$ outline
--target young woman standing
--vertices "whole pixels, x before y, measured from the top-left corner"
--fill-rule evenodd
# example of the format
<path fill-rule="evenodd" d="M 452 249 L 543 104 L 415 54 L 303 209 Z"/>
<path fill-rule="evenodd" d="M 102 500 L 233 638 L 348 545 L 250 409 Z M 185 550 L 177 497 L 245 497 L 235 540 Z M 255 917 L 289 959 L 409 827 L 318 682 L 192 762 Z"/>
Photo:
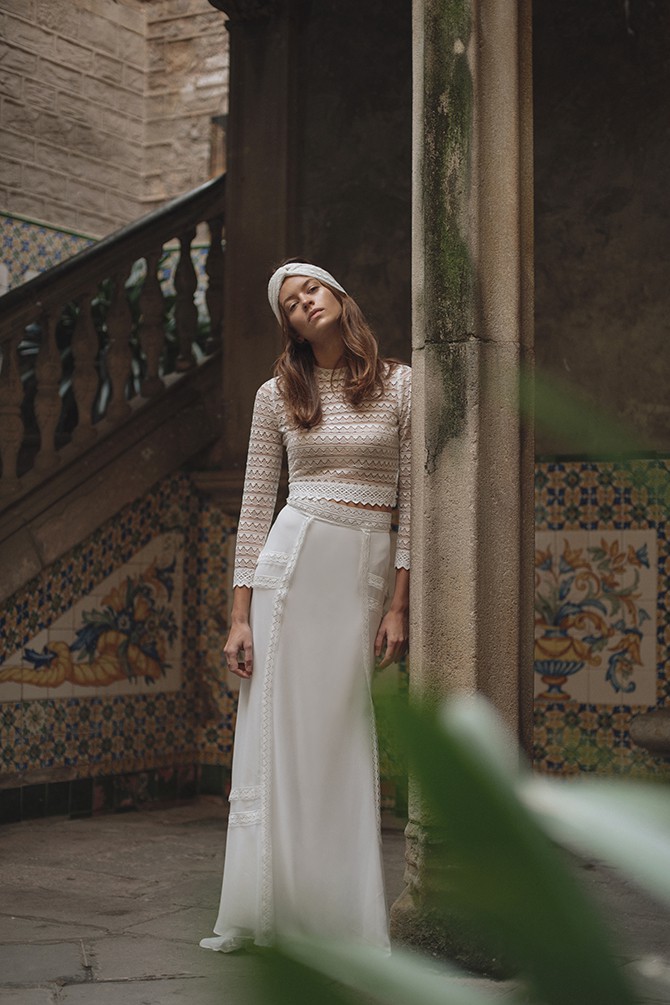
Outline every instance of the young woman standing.
<path fill-rule="evenodd" d="M 282 328 L 285 344 L 272 380 L 263 384 L 256 395 L 236 549 L 232 627 L 224 650 L 229 669 L 241 677 L 224 876 L 215 938 L 201 940 L 204 947 L 229 952 L 251 941 L 265 946 L 280 932 L 353 939 L 389 949 L 380 837 L 377 752 L 370 688 L 375 654 L 383 667 L 403 656 L 408 645 L 410 464 L 410 368 L 379 358 L 376 341 L 358 306 L 331 274 L 309 263 L 290 261 L 276 269 L 268 285 L 269 303 Z M 397 501 L 399 513 L 395 579 L 390 604 L 383 615 L 389 571 L 391 512 Z M 272 526 L 283 448 L 288 452 L 289 499 Z"/>

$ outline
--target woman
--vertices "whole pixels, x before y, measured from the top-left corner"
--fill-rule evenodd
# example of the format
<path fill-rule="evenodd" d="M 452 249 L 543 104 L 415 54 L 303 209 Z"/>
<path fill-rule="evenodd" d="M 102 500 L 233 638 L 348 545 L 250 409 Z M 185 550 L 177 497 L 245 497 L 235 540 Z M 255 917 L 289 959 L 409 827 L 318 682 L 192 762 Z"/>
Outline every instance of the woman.
<path fill-rule="evenodd" d="M 237 539 L 231 631 L 224 650 L 229 669 L 241 677 L 224 876 L 216 938 L 201 940 L 202 947 L 231 952 L 250 941 L 269 945 L 277 932 L 353 938 L 389 950 L 388 927 L 381 859 L 376 743 L 369 682 L 375 654 L 383 667 L 405 654 L 408 637 L 410 459 L 410 368 L 381 360 L 373 335 L 355 302 L 329 273 L 309 263 L 290 261 L 279 267 L 268 282 L 269 303 L 283 330 L 285 346 L 275 368 L 275 378 L 262 385 L 256 396 Z M 395 584 L 389 608 L 382 618 L 387 582 L 391 512 L 398 498 L 399 512 Z M 289 500 L 271 528 L 284 446 L 289 464 Z"/>

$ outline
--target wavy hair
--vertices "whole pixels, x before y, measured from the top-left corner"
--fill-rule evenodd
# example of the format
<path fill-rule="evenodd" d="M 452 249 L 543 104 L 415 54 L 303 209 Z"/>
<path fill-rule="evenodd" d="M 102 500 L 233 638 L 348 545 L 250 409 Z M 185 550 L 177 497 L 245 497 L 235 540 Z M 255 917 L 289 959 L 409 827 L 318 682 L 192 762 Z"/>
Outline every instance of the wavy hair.
<path fill-rule="evenodd" d="M 343 366 L 346 371 L 343 390 L 347 401 L 356 409 L 362 407 L 366 402 L 379 399 L 386 391 L 389 376 L 396 361 L 380 357 L 376 337 L 354 299 L 319 280 L 335 297 L 341 305 L 341 332 L 344 346 Z M 280 304 L 282 333 L 284 341 L 283 349 L 275 364 L 274 370 L 280 392 L 298 428 L 310 429 L 318 425 L 322 418 L 321 398 L 315 371 L 315 358 L 310 344 L 305 341 L 299 342 L 284 310 Z M 304 259 L 288 259 L 278 266 L 300 262 L 311 264 Z"/>

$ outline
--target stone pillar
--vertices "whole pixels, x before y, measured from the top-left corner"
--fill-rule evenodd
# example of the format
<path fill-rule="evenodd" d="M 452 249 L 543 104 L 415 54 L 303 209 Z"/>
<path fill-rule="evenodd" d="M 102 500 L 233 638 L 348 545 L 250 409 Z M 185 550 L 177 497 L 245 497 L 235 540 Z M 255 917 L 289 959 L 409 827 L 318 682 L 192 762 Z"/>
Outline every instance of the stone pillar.
<path fill-rule="evenodd" d="M 484 693 L 496 707 L 508 726 L 528 745 L 532 707 L 532 572 L 533 568 L 532 437 L 518 410 L 521 367 L 532 368 L 532 139 L 530 51 L 530 2 L 414 0 L 413 426 L 414 476 L 411 617 L 411 668 L 413 693 L 435 703 L 454 691 Z M 431 916 L 426 892 L 431 887 L 431 850 L 440 843 L 415 786 L 410 785 L 406 889 L 391 911 L 394 937 L 476 963 L 483 962 L 448 921 Z"/>
<path fill-rule="evenodd" d="M 294 91 L 297 60 L 294 51 L 296 19 L 302 9 L 303 0 L 209 0 L 215 7 L 227 13 L 230 38 L 230 69 L 225 232 L 226 236 L 223 337 L 223 394 L 224 432 L 219 451 L 227 472 L 228 492 L 240 493 L 255 389 L 269 377 L 280 347 L 280 336 L 266 300 L 267 279 L 272 265 L 293 252 L 295 223 L 294 198 L 295 157 L 293 149 L 293 118 L 296 106 Z"/>

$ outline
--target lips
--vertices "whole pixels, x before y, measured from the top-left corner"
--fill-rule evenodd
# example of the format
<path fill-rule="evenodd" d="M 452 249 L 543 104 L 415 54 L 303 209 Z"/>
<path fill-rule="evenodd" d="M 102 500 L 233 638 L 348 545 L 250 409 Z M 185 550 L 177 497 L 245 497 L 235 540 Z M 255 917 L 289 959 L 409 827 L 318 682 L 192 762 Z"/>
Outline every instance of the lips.
<path fill-rule="evenodd" d="M 310 314 L 308 320 L 310 321 L 312 320 L 324 310 L 322 309 L 314 309 Z"/>

